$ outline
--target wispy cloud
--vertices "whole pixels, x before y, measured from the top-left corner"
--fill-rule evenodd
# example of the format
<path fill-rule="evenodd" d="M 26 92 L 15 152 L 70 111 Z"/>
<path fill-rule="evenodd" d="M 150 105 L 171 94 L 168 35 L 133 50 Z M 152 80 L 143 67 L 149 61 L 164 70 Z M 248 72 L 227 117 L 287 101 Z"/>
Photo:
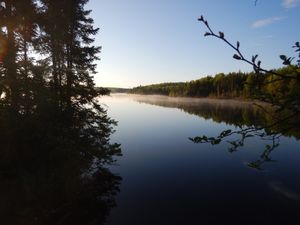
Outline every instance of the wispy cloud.
<path fill-rule="evenodd" d="M 283 0 L 282 2 L 282 6 L 285 8 L 292 8 L 298 6 L 298 5 L 300 2 L 300 0 Z"/>
<path fill-rule="evenodd" d="M 252 25 L 253 28 L 257 28 L 266 26 L 271 24 L 277 21 L 279 21 L 283 19 L 283 17 L 269 17 L 271 18 L 267 18 L 255 21 Z"/>

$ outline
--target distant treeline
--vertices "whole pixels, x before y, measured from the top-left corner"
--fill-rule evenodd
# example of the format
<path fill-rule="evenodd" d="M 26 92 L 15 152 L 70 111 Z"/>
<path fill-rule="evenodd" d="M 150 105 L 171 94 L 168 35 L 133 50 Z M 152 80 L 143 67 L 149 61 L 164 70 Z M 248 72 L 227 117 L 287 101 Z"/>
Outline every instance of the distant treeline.
<path fill-rule="evenodd" d="M 265 95 L 273 96 L 284 95 L 291 96 L 297 94 L 300 90 L 299 82 L 292 79 L 291 80 L 283 79 L 274 75 L 262 74 L 258 74 L 254 72 L 247 73 L 239 72 L 232 72 L 227 74 L 221 73 L 215 75 L 214 77 L 208 76 L 195 80 L 187 82 L 167 83 L 156 84 L 136 87 L 130 90 L 130 93 L 139 94 L 155 94 L 171 96 L 194 97 L 204 97 L 227 98 L 249 98 L 254 95 L 263 93 Z M 300 69 L 293 66 L 288 66 L 275 70 L 276 73 L 283 74 L 296 75 L 296 71 Z"/>
<path fill-rule="evenodd" d="M 112 93 L 127 93 L 131 90 L 130 89 L 126 88 L 121 88 L 111 87 L 107 87 L 108 90 Z"/>
<path fill-rule="evenodd" d="M 126 88 L 122 88 L 108 87 L 95 87 L 95 90 L 102 95 L 106 95 L 112 93 L 129 93 L 131 89 Z"/>

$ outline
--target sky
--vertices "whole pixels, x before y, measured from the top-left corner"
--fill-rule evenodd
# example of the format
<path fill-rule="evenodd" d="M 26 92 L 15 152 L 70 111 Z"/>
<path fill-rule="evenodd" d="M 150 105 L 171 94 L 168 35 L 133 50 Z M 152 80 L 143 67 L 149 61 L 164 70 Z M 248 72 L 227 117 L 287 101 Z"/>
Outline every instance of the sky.
<path fill-rule="evenodd" d="M 221 72 L 229 72 L 240 71 L 247 72 L 252 70 L 251 66 L 232 58 L 234 51 L 222 41 L 211 37 L 204 37 L 203 34 L 207 31 L 205 26 L 196 19 L 202 15 L 207 19 L 212 29 L 217 32 L 222 31 L 227 39 L 233 43 L 240 42 L 240 49 L 248 59 L 253 55 L 258 54 L 263 68 L 272 69 L 282 66 L 279 55 L 297 56 L 292 48 L 295 42 L 300 40 L 300 0 L 257 0 L 256 5 L 254 0 L 109 0 L 90 0 L 86 8 L 92 10 L 91 16 L 94 20 L 95 26 L 100 28 L 99 32 L 95 37 L 95 44 L 103 47 L 100 56 L 101 60 L 97 64 L 97 73 L 94 77 L 97 86 L 130 88 L 135 86 L 166 82 L 177 82 L 194 80 L 209 75 L 214 75 Z"/>

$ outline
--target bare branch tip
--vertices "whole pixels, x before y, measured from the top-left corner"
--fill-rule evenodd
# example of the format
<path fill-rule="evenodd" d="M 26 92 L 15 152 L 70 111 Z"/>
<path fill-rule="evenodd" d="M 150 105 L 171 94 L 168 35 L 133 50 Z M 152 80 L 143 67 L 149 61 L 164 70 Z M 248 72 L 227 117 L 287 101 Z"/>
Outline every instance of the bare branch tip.
<path fill-rule="evenodd" d="M 198 21 L 203 21 L 204 19 L 202 15 L 198 18 Z"/>

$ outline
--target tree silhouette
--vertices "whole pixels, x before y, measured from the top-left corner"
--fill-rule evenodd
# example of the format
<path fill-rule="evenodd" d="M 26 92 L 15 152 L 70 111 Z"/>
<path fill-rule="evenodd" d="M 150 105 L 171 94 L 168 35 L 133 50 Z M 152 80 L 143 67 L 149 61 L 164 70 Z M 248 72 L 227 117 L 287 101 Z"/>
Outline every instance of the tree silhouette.
<path fill-rule="evenodd" d="M 117 192 L 121 178 L 109 171 L 108 166 L 114 163 L 116 157 L 121 155 L 120 145 L 116 143 L 111 143 L 110 136 L 114 131 L 115 121 L 108 117 L 106 110 L 102 107 L 99 101 L 99 95 L 109 93 L 106 89 L 95 89 L 93 79 L 95 71 L 95 62 L 101 47 L 93 46 L 93 37 L 99 29 L 93 27 L 93 19 L 89 17 L 90 11 L 85 9 L 88 0 L 0 0 L 0 140 L 1 146 L 0 151 L 1 157 L 0 162 L 1 198 L 5 200 L 0 204 L 1 220 L 5 224 L 99 224 L 103 223 L 111 208 L 115 205 L 114 196 Z"/>

